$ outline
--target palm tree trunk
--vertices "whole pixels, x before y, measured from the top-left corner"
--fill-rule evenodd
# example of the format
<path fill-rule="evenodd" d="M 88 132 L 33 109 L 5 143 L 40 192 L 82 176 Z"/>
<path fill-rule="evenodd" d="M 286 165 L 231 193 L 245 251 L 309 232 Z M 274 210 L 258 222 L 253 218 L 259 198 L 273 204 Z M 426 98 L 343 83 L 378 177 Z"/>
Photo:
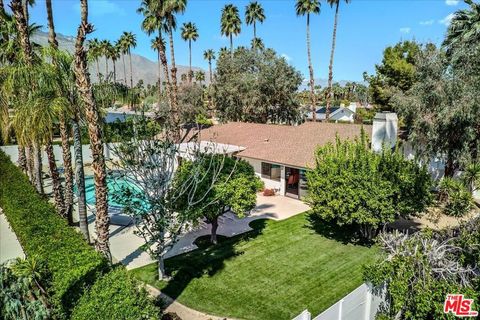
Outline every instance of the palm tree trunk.
<path fill-rule="evenodd" d="M 24 173 L 27 173 L 27 164 L 25 150 L 24 146 L 18 145 L 18 158 L 17 162 L 19 166 Z"/>
<path fill-rule="evenodd" d="M 62 144 L 62 153 L 65 183 L 64 203 L 65 209 L 65 215 L 67 218 L 70 225 L 74 224 L 73 223 L 73 172 L 71 160 L 71 153 L 69 141 L 69 135 L 66 122 L 64 116 L 62 115 L 59 120 L 60 126 L 60 133 Z"/>
<path fill-rule="evenodd" d="M 30 145 L 26 147 L 26 152 L 27 170 L 27 174 L 29 179 L 33 186 L 35 186 L 35 182 L 34 165 L 33 147 Z"/>
<path fill-rule="evenodd" d="M 108 59 L 105 55 L 105 79 L 103 80 L 107 81 L 108 75 Z"/>
<path fill-rule="evenodd" d="M 112 59 L 113 69 L 113 78 L 115 84 L 116 82 L 116 61 Z"/>
<path fill-rule="evenodd" d="M 60 216 L 66 218 L 65 213 L 63 197 L 63 192 L 58 171 L 56 164 L 52 143 L 51 141 L 48 141 L 45 147 L 45 150 L 47 155 L 50 173 L 52 180 L 52 186 L 55 204 L 57 212 Z"/>
<path fill-rule="evenodd" d="M 79 221 L 79 227 L 82 234 L 87 242 L 90 243 L 90 239 L 88 227 L 88 223 L 86 203 L 85 182 L 85 178 L 83 161 L 80 126 L 78 119 L 78 109 L 77 113 L 72 123 L 73 131 L 74 150 L 75 160 L 75 176 L 77 192 L 78 209 Z"/>
<path fill-rule="evenodd" d="M 126 54 L 122 53 L 123 68 L 124 78 L 124 85 L 127 86 L 126 68 L 125 61 L 125 55 Z"/>
<path fill-rule="evenodd" d="M 161 71 L 162 66 L 161 62 L 160 51 L 158 48 L 157 53 L 158 73 L 158 106 L 160 106 L 161 96 L 162 96 L 162 92 Z"/>
<path fill-rule="evenodd" d="M 340 1 L 337 1 L 334 22 L 334 24 L 332 42 L 332 46 L 331 50 L 329 67 L 328 86 L 328 93 L 326 107 L 326 120 L 328 121 L 330 114 L 330 110 L 332 94 L 333 78 L 333 69 L 334 55 L 336 43 L 336 36 L 338 20 L 339 6 Z"/>
<path fill-rule="evenodd" d="M 315 123 L 316 119 L 316 99 L 314 89 L 314 73 L 312 64 L 311 60 L 310 41 L 310 27 L 309 29 L 310 21 L 310 16 L 311 15 L 307 14 L 307 26 L 306 30 L 307 46 L 307 55 L 309 68 L 310 84 L 311 104 L 312 115 L 312 119 Z"/>
<path fill-rule="evenodd" d="M 14 15 L 17 28 L 20 38 L 20 42 L 27 64 L 31 65 L 33 61 L 33 57 L 31 44 L 29 39 L 28 28 L 28 18 L 25 14 L 23 6 L 21 0 L 12 0 L 10 6 Z"/>
<path fill-rule="evenodd" d="M 133 70 L 132 66 L 131 55 L 130 50 L 128 53 L 129 58 L 130 72 L 130 88 L 133 88 Z"/>
<path fill-rule="evenodd" d="M 95 244 L 96 249 L 100 252 L 111 262 L 111 256 L 109 244 L 109 232 L 110 218 L 108 214 L 106 171 L 104 155 L 104 148 L 102 138 L 101 122 L 98 109 L 94 97 L 88 72 L 87 59 L 84 44 L 86 35 L 93 31 L 93 26 L 87 22 L 88 14 L 88 5 L 87 0 L 80 0 L 81 4 L 81 22 L 77 32 L 77 37 L 75 47 L 75 64 L 76 84 L 84 104 L 85 112 L 88 125 L 88 129 L 93 160 L 92 166 L 94 174 L 95 186 L 96 208 L 96 213 L 95 226 L 97 234 L 97 238 Z"/>
<path fill-rule="evenodd" d="M 233 60 L 233 37 L 231 33 L 230 35 L 230 49 L 231 57 Z"/>
<path fill-rule="evenodd" d="M 38 193 L 42 195 L 44 194 L 43 181 L 42 164 L 42 160 L 41 149 L 37 142 L 34 145 L 34 164 L 35 184 Z"/>
<path fill-rule="evenodd" d="M 23 0 L 23 10 L 25 19 L 27 22 L 28 25 L 29 17 L 29 5 L 28 0 Z"/>
<path fill-rule="evenodd" d="M 253 48 L 255 52 L 256 49 L 256 38 L 257 40 L 256 33 L 256 23 L 254 19 L 253 24 L 254 35 L 253 42 Z"/>
<path fill-rule="evenodd" d="M 192 55 L 191 44 L 191 40 L 189 40 L 189 73 L 188 75 L 189 83 L 193 82 L 192 81 Z"/>
<path fill-rule="evenodd" d="M 51 0 L 46 0 L 47 17 L 49 32 L 49 42 L 52 47 L 56 49 L 58 48 L 58 43 L 56 39 L 56 35 L 54 27 L 53 16 L 53 14 Z"/>
<path fill-rule="evenodd" d="M 165 73 L 166 89 L 166 93 L 169 100 L 171 110 L 172 108 L 173 110 L 173 104 L 172 85 L 170 79 L 168 67 L 168 64 L 166 56 L 165 49 L 162 44 L 158 49 L 160 60 L 163 67 L 164 75 Z M 161 40 L 161 37 L 160 33 L 159 31 L 159 36 Z"/>
<path fill-rule="evenodd" d="M 213 82 L 212 69 L 211 59 L 210 61 L 209 59 L 209 70 L 210 84 Z"/>
<path fill-rule="evenodd" d="M 172 95 L 172 109 L 174 136 L 175 141 L 180 138 L 179 126 L 178 107 L 177 99 L 178 99 L 177 75 L 177 70 L 175 60 L 174 46 L 173 33 L 172 21 L 170 19 L 169 32 L 169 39 L 171 58 L 171 72 L 173 92 Z"/>

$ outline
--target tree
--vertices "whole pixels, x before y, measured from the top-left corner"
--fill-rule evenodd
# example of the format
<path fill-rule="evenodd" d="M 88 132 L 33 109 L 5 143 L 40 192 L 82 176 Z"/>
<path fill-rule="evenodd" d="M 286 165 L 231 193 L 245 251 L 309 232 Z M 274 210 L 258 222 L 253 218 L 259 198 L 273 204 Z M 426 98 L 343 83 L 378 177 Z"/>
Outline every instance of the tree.
<path fill-rule="evenodd" d="M 152 49 L 157 51 L 158 74 L 157 87 L 158 85 L 158 102 L 160 102 L 162 95 L 162 90 L 161 69 L 162 65 L 161 48 L 165 48 L 165 44 L 164 40 L 158 37 L 155 37 L 151 42 L 151 47 Z"/>
<path fill-rule="evenodd" d="M 455 293 L 463 294 L 470 299 L 478 300 L 480 289 L 478 282 L 478 263 L 480 259 L 479 244 L 480 234 L 479 230 L 480 220 L 476 218 L 454 229 L 441 232 L 423 231 L 409 235 L 396 232 L 392 234 L 382 233 L 379 237 L 380 243 L 385 253 L 382 258 L 366 268 L 364 272 L 364 279 L 380 287 L 385 286 L 386 302 L 381 305 L 378 319 L 403 319 L 407 320 L 422 319 L 451 319 L 448 315 L 444 314 L 444 304 L 447 294 Z"/>
<path fill-rule="evenodd" d="M 136 42 L 136 37 L 133 33 L 129 32 L 123 32 L 123 33 L 119 40 L 122 45 L 121 46 L 123 50 L 123 52 L 127 53 L 129 57 L 130 73 L 130 88 L 133 88 L 133 71 L 131 57 L 131 48 L 135 48 L 137 43 Z"/>
<path fill-rule="evenodd" d="M 253 29 L 254 33 L 252 45 L 253 49 L 257 48 L 256 47 L 255 39 L 257 39 L 256 30 L 256 23 L 257 21 L 261 23 L 263 23 L 266 17 L 265 16 L 264 10 L 262 6 L 256 1 L 254 1 L 249 3 L 246 7 L 245 12 L 245 20 L 248 26 L 249 25 L 253 25 Z"/>
<path fill-rule="evenodd" d="M 264 50 L 265 48 L 264 44 L 261 38 L 255 38 L 251 40 L 251 46 L 252 48 L 256 48 L 260 50 Z"/>
<path fill-rule="evenodd" d="M 117 44 L 113 45 L 110 44 L 109 48 L 108 46 L 108 58 L 112 61 L 113 67 L 113 82 L 116 83 L 116 62 L 120 56 L 120 48 Z"/>
<path fill-rule="evenodd" d="M 262 188 L 263 184 L 260 179 L 256 176 L 252 166 L 244 160 L 236 160 L 230 157 L 215 155 L 210 158 L 201 158 L 196 164 L 196 160 L 183 162 L 175 177 L 174 185 L 178 188 L 187 184 L 193 174 L 197 174 L 200 182 L 195 187 L 196 189 L 184 194 L 177 202 L 177 210 L 185 212 L 184 214 L 194 217 L 203 218 L 212 225 L 211 230 L 211 243 L 216 244 L 217 240 L 218 218 L 230 210 L 242 218 L 246 212 L 253 209 L 256 205 L 256 192 Z M 192 206 L 188 198 L 193 196 L 197 198 L 201 195 L 205 195 L 204 200 Z M 217 176 L 213 185 L 210 177 Z"/>
<path fill-rule="evenodd" d="M 175 134 L 169 126 L 170 121 L 166 121 L 160 133 L 147 126 L 147 121 L 143 117 L 137 120 L 133 138 L 123 142 L 113 151 L 122 160 L 115 163 L 121 173 L 118 178 L 128 179 L 128 184 L 123 183 L 119 192 L 114 196 L 115 200 L 122 204 L 124 213 L 134 217 L 137 229 L 137 234 L 143 238 L 145 242 L 144 248 L 158 261 L 158 276 L 161 281 L 166 278 L 164 263 L 165 256 L 171 249 L 180 235 L 188 229 L 197 217 L 190 216 L 189 212 L 176 210 L 179 199 L 186 199 L 188 207 L 198 206 L 204 202 L 206 194 L 196 188 L 205 182 L 199 179 L 201 171 L 204 166 L 197 165 L 183 184 L 173 184 L 178 166 L 178 156 L 189 158 L 193 156 L 198 160 L 194 163 L 199 164 L 201 160 L 210 161 L 208 157 L 198 154 L 200 147 L 198 143 L 193 142 L 180 151 Z M 214 175 L 205 177 L 213 185 L 221 167 L 211 171 Z M 161 140 L 156 138 L 159 135 L 165 138 Z"/>
<path fill-rule="evenodd" d="M 336 41 L 336 37 L 338 22 L 339 11 L 339 7 L 341 0 L 326 0 L 332 7 L 335 6 L 335 15 L 332 40 L 332 45 L 330 57 L 329 70 L 328 83 L 329 93 L 327 97 L 326 112 L 326 119 L 328 122 L 330 112 L 331 98 L 332 93 L 333 75 L 333 64 L 334 56 Z M 345 0 L 345 3 L 348 4 L 351 0 Z"/>
<path fill-rule="evenodd" d="M 241 31 L 241 20 L 239 14 L 238 8 L 232 4 L 226 4 L 222 10 L 221 23 L 221 34 L 229 37 L 230 41 L 230 54 L 233 59 L 233 36 L 238 35 Z"/>
<path fill-rule="evenodd" d="M 241 121 L 265 123 L 298 123 L 303 116 L 296 99 L 296 92 L 302 80 L 301 74 L 280 57 L 271 49 L 261 51 L 249 49 L 238 48 L 233 59 L 229 55 L 221 54 L 217 62 L 216 75 L 216 80 L 213 86 L 213 98 L 218 117 L 223 121 Z"/>
<path fill-rule="evenodd" d="M 202 82 L 205 81 L 205 73 L 201 70 L 197 71 L 196 70 L 194 77 L 195 75 L 195 80 L 199 82 L 201 86 L 202 84 Z"/>
<path fill-rule="evenodd" d="M 417 78 L 416 69 L 416 55 L 421 51 L 421 46 L 417 43 L 413 41 L 405 41 L 397 43 L 395 46 L 390 46 L 384 49 L 382 63 L 375 66 L 376 71 L 376 75 L 369 76 L 365 72 L 364 78 L 369 84 L 369 88 L 374 104 L 384 110 L 395 110 L 391 98 L 397 91 L 404 92 L 408 91 L 415 82 Z"/>
<path fill-rule="evenodd" d="M 112 45 L 109 40 L 102 40 L 100 43 L 100 47 L 101 53 L 103 56 L 105 60 L 105 70 L 104 81 L 108 81 L 109 76 L 108 61 L 110 55 L 110 51 L 112 47 Z"/>
<path fill-rule="evenodd" d="M 401 216 L 405 217 L 412 214 L 422 213 L 431 202 L 432 198 L 430 192 L 432 184 L 428 171 L 423 167 L 418 166 L 415 162 L 404 159 L 400 152 L 386 149 L 377 154 L 370 150 L 369 144 L 363 131 L 361 137 L 351 141 L 337 141 L 318 148 L 315 153 L 315 167 L 307 172 L 308 195 L 306 200 L 312 208 L 312 214 L 325 222 L 332 223 L 341 227 L 350 227 L 360 233 L 361 237 L 371 240 L 383 226 Z"/>
<path fill-rule="evenodd" d="M 454 55 L 456 49 L 460 49 L 466 45 L 470 47 L 478 44 L 480 40 L 480 34 L 473 31 L 478 30 L 478 26 L 480 22 L 480 4 L 476 3 L 471 0 L 464 0 L 471 7 L 468 9 L 460 10 L 455 13 L 448 28 L 446 36 L 443 45 L 446 48 L 449 55 Z"/>
<path fill-rule="evenodd" d="M 88 4 L 87 0 L 81 0 L 81 21 L 77 31 L 77 36 L 75 46 L 75 66 L 76 84 L 85 109 L 85 113 L 88 126 L 88 131 L 90 139 L 90 146 L 93 158 L 92 166 L 94 174 L 95 185 L 96 213 L 95 226 L 97 234 L 97 239 L 95 245 L 97 250 L 103 254 L 107 259 L 111 261 L 111 257 L 109 245 L 109 232 L 110 218 L 108 214 L 106 171 L 104 153 L 103 138 L 101 124 L 101 119 L 99 115 L 99 111 L 94 98 L 88 70 L 86 52 L 84 48 L 84 44 L 86 36 L 93 31 L 93 25 L 88 22 Z"/>
<path fill-rule="evenodd" d="M 307 58 L 309 67 L 310 85 L 311 110 L 312 112 L 312 120 L 316 122 L 316 98 L 314 90 L 315 85 L 314 80 L 314 73 L 312 64 L 311 60 L 310 41 L 310 14 L 320 14 L 320 4 L 318 0 L 297 0 L 295 8 L 297 16 L 306 16 L 306 32 L 307 54 Z"/>
<path fill-rule="evenodd" d="M 96 38 L 93 39 L 88 41 L 88 60 L 91 61 L 95 61 L 96 65 L 96 73 L 98 81 L 100 81 L 100 77 L 99 62 L 98 60 L 101 54 L 101 48 L 99 40 Z"/>
<path fill-rule="evenodd" d="M 188 79 L 190 83 L 192 81 L 192 77 L 190 76 L 192 71 L 192 54 L 191 45 L 192 41 L 196 41 L 198 39 L 199 33 L 198 35 L 198 30 L 195 24 L 191 22 L 187 22 L 189 23 L 184 23 L 181 29 L 181 36 L 184 41 L 188 41 L 189 47 L 189 75 Z"/>
<path fill-rule="evenodd" d="M 213 82 L 212 65 L 212 59 L 213 61 L 216 57 L 215 58 L 215 53 L 213 49 L 207 49 L 209 50 L 205 50 L 203 55 L 204 59 L 208 61 L 209 65 L 209 74 L 210 84 L 214 83 Z"/>

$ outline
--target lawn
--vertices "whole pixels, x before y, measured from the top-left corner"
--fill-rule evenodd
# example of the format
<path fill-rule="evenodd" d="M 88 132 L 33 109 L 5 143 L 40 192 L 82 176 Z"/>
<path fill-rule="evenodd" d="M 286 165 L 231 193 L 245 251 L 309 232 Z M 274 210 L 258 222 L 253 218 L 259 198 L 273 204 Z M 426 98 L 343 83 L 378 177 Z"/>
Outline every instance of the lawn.
<path fill-rule="evenodd" d="M 230 238 L 212 247 L 200 249 L 166 260 L 166 268 L 174 278 L 168 283 L 156 281 L 156 265 L 152 264 L 131 271 L 140 279 L 160 289 L 180 302 L 194 309 L 215 315 L 246 319 L 278 320 L 292 318 L 307 308 L 316 316 L 362 283 L 362 265 L 373 261 L 378 252 L 376 248 L 351 244 L 320 235 L 311 228 L 306 214 L 300 214 L 284 221 L 258 220 L 251 223 L 255 230 L 246 235 Z"/>

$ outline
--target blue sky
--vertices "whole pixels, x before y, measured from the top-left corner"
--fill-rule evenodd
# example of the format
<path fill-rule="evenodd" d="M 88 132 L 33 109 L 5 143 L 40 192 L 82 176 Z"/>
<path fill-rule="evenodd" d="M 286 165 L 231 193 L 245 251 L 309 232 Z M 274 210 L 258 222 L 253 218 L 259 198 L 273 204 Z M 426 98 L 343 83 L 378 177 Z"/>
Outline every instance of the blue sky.
<path fill-rule="evenodd" d="M 362 72 L 373 73 L 375 64 L 381 62 L 383 48 L 404 39 L 415 39 L 421 42 L 430 41 L 440 44 L 452 13 L 467 6 L 461 1 L 453 0 L 352 0 L 349 5 L 341 4 L 337 39 L 337 45 L 334 68 L 334 80 L 362 80 Z M 294 8 L 295 0 L 259 0 L 265 9 L 266 21 L 257 27 L 257 35 L 262 38 L 266 46 L 273 48 L 306 76 L 308 75 L 306 56 L 305 29 L 306 23 L 305 17 L 297 17 Z M 137 35 L 138 46 L 133 51 L 152 60 L 156 60 L 156 54 L 150 48 L 150 38 L 139 29 L 143 17 L 135 12 L 141 1 L 129 0 L 89 0 L 89 18 L 97 30 L 90 36 L 115 41 L 123 31 L 131 31 Z M 201 37 L 193 45 L 193 65 L 205 68 L 209 67 L 203 59 L 203 50 L 211 48 L 217 50 L 221 47 L 229 45 L 228 39 L 220 35 L 220 24 L 221 8 L 227 3 L 235 3 L 239 8 L 244 22 L 244 9 L 249 1 L 239 0 L 232 1 L 218 0 L 189 0 L 186 13 L 178 17 L 179 25 L 189 21 L 196 22 Z M 312 17 L 311 25 L 312 45 L 312 57 L 316 78 L 327 78 L 334 12 L 325 1 L 321 1 L 321 13 Z M 57 32 L 67 35 L 75 35 L 79 20 L 79 8 L 78 1 L 68 0 L 52 0 Z M 177 33 L 175 45 L 177 64 L 188 65 L 188 46 Z M 38 0 L 31 12 L 31 20 L 41 25 L 47 26 L 44 0 Z M 254 30 L 243 22 L 241 34 L 234 39 L 234 45 L 249 45 Z"/>

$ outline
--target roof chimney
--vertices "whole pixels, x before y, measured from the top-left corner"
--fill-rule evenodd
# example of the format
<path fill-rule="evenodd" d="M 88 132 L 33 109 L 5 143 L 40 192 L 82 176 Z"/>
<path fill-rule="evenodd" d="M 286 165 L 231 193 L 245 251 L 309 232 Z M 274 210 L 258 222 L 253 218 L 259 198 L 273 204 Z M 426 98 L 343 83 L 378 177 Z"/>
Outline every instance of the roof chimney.
<path fill-rule="evenodd" d="M 383 112 L 381 113 L 376 113 L 376 114 L 373 120 L 372 133 L 372 147 L 373 151 L 377 152 L 381 151 L 384 143 L 386 147 L 394 148 L 397 142 L 398 126 L 398 118 L 396 113 L 390 112 Z"/>

